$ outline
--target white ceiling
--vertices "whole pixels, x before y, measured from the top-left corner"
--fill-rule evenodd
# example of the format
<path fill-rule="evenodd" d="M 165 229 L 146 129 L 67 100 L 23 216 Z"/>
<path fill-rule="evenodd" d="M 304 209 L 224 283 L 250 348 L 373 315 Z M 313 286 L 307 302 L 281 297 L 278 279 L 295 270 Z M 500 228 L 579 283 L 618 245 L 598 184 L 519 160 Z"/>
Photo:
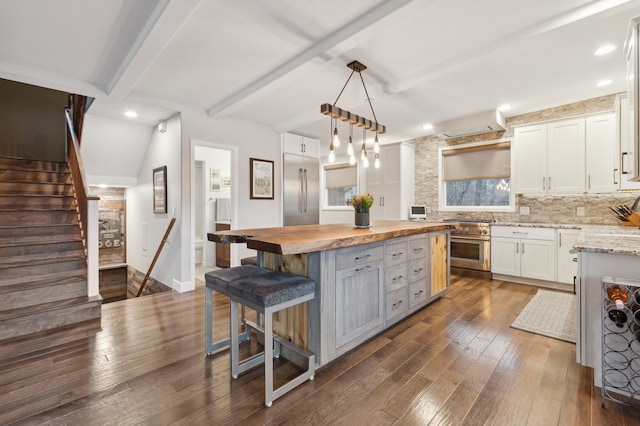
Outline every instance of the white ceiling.
<path fill-rule="evenodd" d="M 0 16 L 0 77 L 96 97 L 89 114 L 120 120 L 125 109 L 136 109 L 139 123 L 153 125 L 185 107 L 205 109 L 213 119 L 229 117 L 265 124 L 277 132 L 290 131 L 327 140 L 330 124 L 319 112 L 320 104 L 334 102 L 351 71 L 345 65 L 355 59 L 369 67 L 362 73 L 379 122 L 387 126 L 387 133 L 381 137 L 382 143 L 410 139 L 428 134 L 421 126 L 493 109 L 506 102 L 512 105 L 507 117 L 579 100 L 626 90 L 623 45 L 630 17 L 640 15 L 640 0 L 454 0 L 280 0 L 276 1 L 226 0 L 3 0 Z M 361 82 L 356 74 L 336 105 L 372 119 Z M 614 43 L 618 48 L 609 56 L 597 57 L 592 53 L 604 43 Z M 614 83 L 601 89 L 596 82 L 607 77 Z"/>

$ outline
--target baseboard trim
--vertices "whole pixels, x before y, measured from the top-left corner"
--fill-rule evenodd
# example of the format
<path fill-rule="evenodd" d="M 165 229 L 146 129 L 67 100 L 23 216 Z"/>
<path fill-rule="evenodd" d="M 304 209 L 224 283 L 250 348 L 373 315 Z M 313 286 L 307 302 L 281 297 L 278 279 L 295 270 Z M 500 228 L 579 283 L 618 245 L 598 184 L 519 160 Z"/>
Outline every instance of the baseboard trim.
<path fill-rule="evenodd" d="M 188 281 L 182 282 L 179 281 L 175 279 L 173 279 L 172 284 L 172 288 L 176 291 L 177 291 L 181 293 L 192 291 L 196 290 L 195 289 L 195 282 Z"/>

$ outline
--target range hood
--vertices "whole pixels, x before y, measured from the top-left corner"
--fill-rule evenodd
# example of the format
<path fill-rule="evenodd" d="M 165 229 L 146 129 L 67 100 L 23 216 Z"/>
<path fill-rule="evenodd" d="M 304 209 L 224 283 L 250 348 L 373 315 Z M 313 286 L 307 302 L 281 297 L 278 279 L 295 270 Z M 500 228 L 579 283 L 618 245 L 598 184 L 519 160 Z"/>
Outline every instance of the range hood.
<path fill-rule="evenodd" d="M 442 122 L 434 125 L 434 133 L 444 138 L 452 138 L 497 131 L 501 131 L 505 129 L 505 123 L 504 118 L 501 112 L 496 110 L 492 110 Z"/>

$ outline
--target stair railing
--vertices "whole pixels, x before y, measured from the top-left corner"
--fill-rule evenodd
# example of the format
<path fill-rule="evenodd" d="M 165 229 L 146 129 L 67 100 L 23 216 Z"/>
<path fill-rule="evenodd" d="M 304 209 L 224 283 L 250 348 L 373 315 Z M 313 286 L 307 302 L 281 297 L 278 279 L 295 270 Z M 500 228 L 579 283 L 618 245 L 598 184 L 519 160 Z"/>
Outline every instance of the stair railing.
<path fill-rule="evenodd" d="M 99 294 L 98 273 L 98 242 L 99 238 L 98 221 L 98 196 L 90 194 L 80 150 L 80 145 L 74 124 L 82 126 L 83 119 L 79 116 L 84 116 L 84 108 L 77 105 L 86 105 L 86 97 L 77 95 L 69 95 L 69 105 L 65 111 L 67 127 L 67 157 L 76 199 L 82 238 L 87 258 L 89 272 L 88 281 L 89 296 Z"/>
<path fill-rule="evenodd" d="M 171 220 L 164 235 L 162 240 L 159 245 L 157 250 L 144 279 L 142 282 L 140 287 L 136 295 L 138 298 L 142 293 L 154 267 L 166 242 L 167 242 L 169 235 L 175 223 L 176 219 L 174 216 Z"/>

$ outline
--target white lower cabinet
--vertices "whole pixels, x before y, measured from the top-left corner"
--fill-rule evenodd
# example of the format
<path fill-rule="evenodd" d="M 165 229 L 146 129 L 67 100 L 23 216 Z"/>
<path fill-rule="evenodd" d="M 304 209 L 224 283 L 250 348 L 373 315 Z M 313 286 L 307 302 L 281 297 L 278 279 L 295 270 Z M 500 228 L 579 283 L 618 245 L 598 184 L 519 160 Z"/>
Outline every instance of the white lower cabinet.
<path fill-rule="evenodd" d="M 580 233 L 580 230 L 574 229 L 557 229 L 557 281 L 561 283 L 574 285 L 578 270 L 577 261 L 578 253 L 572 253 L 572 248 Z"/>
<path fill-rule="evenodd" d="M 556 264 L 555 229 L 549 228 L 494 226 L 491 231 L 491 273 L 549 281 L 556 281 Z"/>

